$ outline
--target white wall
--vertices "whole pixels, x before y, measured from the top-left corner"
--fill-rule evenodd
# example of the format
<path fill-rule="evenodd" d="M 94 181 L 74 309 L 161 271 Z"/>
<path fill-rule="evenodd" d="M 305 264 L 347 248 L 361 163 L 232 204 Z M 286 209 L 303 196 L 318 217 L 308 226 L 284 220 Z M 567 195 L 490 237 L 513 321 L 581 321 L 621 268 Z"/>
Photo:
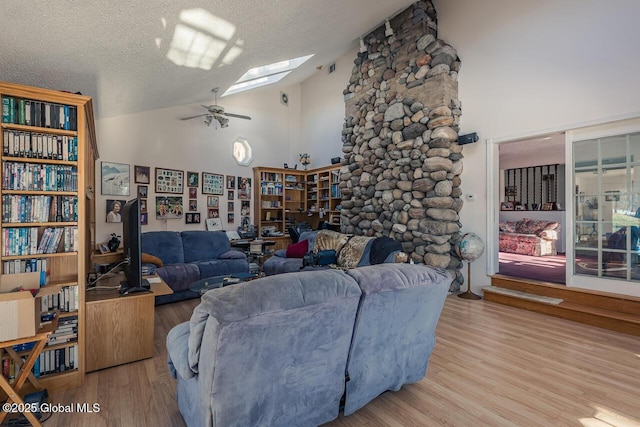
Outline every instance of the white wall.
<path fill-rule="evenodd" d="M 307 152 L 311 155 L 312 161 L 311 167 L 315 168 L 331 164 L 330 160 L 334 157 L 342 157 L 342 132 L 345 114 L 345 107 L 343 91 L 347 86 L 351 75 L 357 53 L 355 49 L 336 60 L 336 69 L 334 73 L 328 74 L 328 65 L 311 77 L 302 83 L 302 112 L 301 116 L 302 138 L 298 147 L 300 153 Z"/>
<path fill-rule="evenodd" d="M 486 139 L 502 141 L 578 127 L 582 124 L 601 122 L 618 117 L 640 115 L 640 85 L 636 84 L 640 71 L 640 57 L 636 54 L 640 31 L 637 21 L 640 11 L 640 2 L 633 0 L 613 0 L 609 2 L 594 0 L 489 0 L 472 2 L 464 0 L 433 0 L 438 14 L 439 36 L 457 49 L 462 65 L 459 77 L 459 97 L 462 103 L 461 133 L 477 132 L 481 142 L 464 146 L 465 169 L 461 176 L 464 194 L 477 194 L 477 201 L 466 201 L 461 213 L 462 228 L 487 238 L 486 169 Z M 486 258 L 474 262 L 472 282 L 476 290 L 491 283 L 486 273 Z"/>
<path fill-rule="evenodd" d="M 206 172 L 247 177 L 253 177 L 253 166 L 281 167 L 286 162 L 292 165 L 298 160 L 297 150 L 290 147 L 299 141 L 300 127 L 300 86 L 296 85 L 285 90 L 289 96 L 289 106 L 280 104 L 280 90 L 265 89 L 223 98 L 217 101 L 229 112 L 252 116 L 252 121 L 230 118 L 229 128 L 206 127 L 201 118 L 182 122 L 179 118 L 198 114 L 204 111 L 198 104 L 176 107 L 105 119 L 96 121 L 97 138 L 100 158 L 96 164 L 97 177 L 96 218 L 96 242 L 106 240 L 110 233 L 121 234 L 122 224 L 106 223 L 106 199 L 130 199 L 136 197 L 137 185 L 133 181 L 133 165 L 151 166 L 151 182 L 149 186 L 149 222 L 142 231 L 167 230 L 204 229 L 206 214 L 206 196 L 202 196 L 201 181 L 198 190 L 198 210 L 201 214 L 202 223 L 198 225 L 186 225 L 184 218 L 161 221 L 155 219 L 154 167 L 201 172 Z M 102 161 L 130 164 L 131 187 L 130 196 L 110 196 L 101 194 L 100 177 L 100 166 Z M 252 146 L 254 161 L 249 167 L 238 166 L 232 156 L 232 142 L 239 136 L 246 138 Z M 240 201 L 235 200 L 235 224 L 227 224 L 227 198 L 226 194 L 220 197 L 220 214 L 225 229 L 236 229 L 240 220 Z M 182 195 L 186 213 L 188 208 L 188 192 L 184 182 L 185 191 Z"/>

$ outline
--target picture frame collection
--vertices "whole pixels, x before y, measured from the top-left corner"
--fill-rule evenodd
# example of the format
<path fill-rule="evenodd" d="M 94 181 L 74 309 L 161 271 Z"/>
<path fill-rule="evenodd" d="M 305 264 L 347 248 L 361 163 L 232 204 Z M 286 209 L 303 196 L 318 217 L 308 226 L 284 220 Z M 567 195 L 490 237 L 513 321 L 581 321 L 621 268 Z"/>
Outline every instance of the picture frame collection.
<path fill-rule="evenodd" d="M 121 222 L 119 210 L 127 201 L 123 197 L 134 193 L 140 201 L 141 213 L 141 225 L 148 225 L 150 208 L 154 210 L 156 220 L 184 219 L 185 224 L 200 224 L 205 220 L 213 220 L 216 229 L 222 229 L 221 204 L 226 191 L 227 223 L 233 227 L 235 220 L 235 199 L 241 201 L 241 222 L 250 224 L 251 178 L 207 172 L 186 171 L 159 167 L 152 167 L 141 165 L 133 165 L 133 181 L 135 188 L 130 185 L 130 164 L 103 161 L 101 167 L 101 195 L 112 196 L 106 199 L 106 222 Z M 205 214 L 199 213 L 198 188 L 206 198 Z M 148 200 L 151 196 L 150 187 L 154 190 L 155 203 L 150 206 Z M 183 205 L 183 194 L 187 194 L 187 205 Z M 213 221 L 207 221 L 207 228 Z"/>

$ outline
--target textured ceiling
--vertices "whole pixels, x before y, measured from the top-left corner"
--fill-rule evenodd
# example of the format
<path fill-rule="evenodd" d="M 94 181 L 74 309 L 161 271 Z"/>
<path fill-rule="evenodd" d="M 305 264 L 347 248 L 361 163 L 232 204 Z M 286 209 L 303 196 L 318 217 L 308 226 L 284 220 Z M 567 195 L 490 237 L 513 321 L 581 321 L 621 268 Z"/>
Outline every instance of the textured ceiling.
<path fill-rule="evenodd" d="M 0 18 L 0 80 L 36 86 L 82 93 L 93 97 L 97 119 L 179 105 L 211 101 L 211 87 L 220 86 L 222 93 L 249 68 L 309 54 L 316 54 L 307 63 L 281 81 L 280 87 L 298 83 L 312 75 L 319 65 L 326 66 L 356 46 L 359 36 L 375 28 L 391 16 L 413 3 L 408 0 L 275 0 L 193 1 L 175 0 L 99 1 L 62 0 L 55 2 L 40 0 L 3 2 Z M 209 70 L 177 65 L 167 58 L 176 25 L 199 32 L 222 49 Z M 206 25 L 194 25 L 192 16 L 198 16 Z M 238 51 L 239 55 L 230 62 L 227 58 Z"/>

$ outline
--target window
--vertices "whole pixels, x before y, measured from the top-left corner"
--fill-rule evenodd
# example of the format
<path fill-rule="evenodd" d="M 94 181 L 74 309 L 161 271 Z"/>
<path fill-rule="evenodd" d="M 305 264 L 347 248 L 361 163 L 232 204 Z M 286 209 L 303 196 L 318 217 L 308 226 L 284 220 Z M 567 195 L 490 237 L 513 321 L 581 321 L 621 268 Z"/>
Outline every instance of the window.
<path fill-rule="evenodd" d="M 266 85 L 275 83 L 282 79 L 294 69 L 297 68 L 313 56 L 313 54 L 293 59 L 286 60 L 271 64 L 250 69 L 241 77 L 237 81 L 234 85 L 229 88 L 222 96 L 225 96 Z"/>
<path fill-rule="evenodd" d="M 246 139 L 242 138 L 237 138 L 233 143 L 233 152 L 232 154 L 237 163 L 242 166 L 247 166 L 253 161 L 252 154 L 252 150 L 250 145 Z"/>
<path fill-rule="evenodd" d="M 632 281 L 640 281 L 640 266 L 638 256 L 640 251 L 640 163 L 640 132 L 603 138 L 573 142 L 573 174 L 575 186 L 574 203 L 575 227 L 574 264 L 574 274 Z"/>

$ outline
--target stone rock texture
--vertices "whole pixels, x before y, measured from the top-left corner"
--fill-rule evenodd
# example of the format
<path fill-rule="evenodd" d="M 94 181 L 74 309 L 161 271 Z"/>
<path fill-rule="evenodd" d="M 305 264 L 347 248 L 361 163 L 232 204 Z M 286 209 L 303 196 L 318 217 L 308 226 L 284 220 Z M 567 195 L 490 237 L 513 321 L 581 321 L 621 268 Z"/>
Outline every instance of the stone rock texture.
<path fill-rule="evenodd" d="M 394 34 L 386 37 L 384 24 L 364 37 L 367 52 L 360 52 L 355 60 L 349 84 L 343 93 L 345 101 L 345 119 L 342 132 L 343 152 L 340 186 L 342 191 L 341 232 L 369 236 L 388 236 L 400 242 L 412 261 L 447 268 L 454 278 L 450 291 L 458 291 L 462 283 L 461 260 L 453 248 L 460 235 L 459 213 L 463 205 L 461 197 L 462 147 L 457 144 L 461 109 L 458 93 L 457 77 L 461 64 L 455 49 L 437 36 L 437 14 L 431 1 L 418 1 L 390 20 Z"/>

